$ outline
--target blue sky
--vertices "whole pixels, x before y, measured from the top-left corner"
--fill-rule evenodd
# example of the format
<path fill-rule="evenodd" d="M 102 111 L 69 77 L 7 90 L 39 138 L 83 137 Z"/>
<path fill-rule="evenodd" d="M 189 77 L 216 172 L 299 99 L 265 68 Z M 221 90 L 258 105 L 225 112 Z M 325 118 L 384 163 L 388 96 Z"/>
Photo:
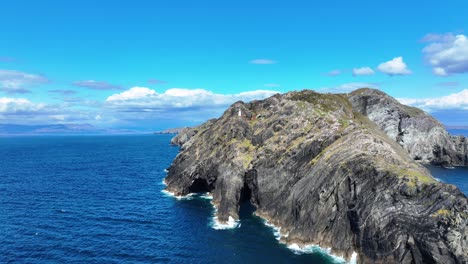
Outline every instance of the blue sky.
<path fill-rule="evenodd" d="M 102 127 L 153 130 L 176 126 L 197 124 L 208 118 L 219 116 L 227 105 L 237 100 L 249 100 L 291 90 L 312 89 L 323 92 L 346 92 L 365 86 L 378 88 L 406 103 L 421 107 L 449 125 L 468 125 L 468 36 L 467 2 L 463 0 L 418 2 L 412 1 L 274 1 L 141 1 L 28 1 L 17 0 L 0 2 L 0 19 L 2 37 L 0 43 L 0 123 L 32 124 L 87 123 Z"/>

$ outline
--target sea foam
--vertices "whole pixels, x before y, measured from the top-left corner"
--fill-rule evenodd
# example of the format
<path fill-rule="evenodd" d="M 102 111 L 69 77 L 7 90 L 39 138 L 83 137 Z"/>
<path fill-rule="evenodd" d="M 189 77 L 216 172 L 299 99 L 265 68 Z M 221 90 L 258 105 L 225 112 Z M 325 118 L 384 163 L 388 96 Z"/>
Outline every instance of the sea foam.
<path fill-rule="evenodd" d="M 210 225 L 213 229 L 219 230 L 232 229 L 239 228 L 241 225 L 239 220 L 236 220 L 231 216 L 228 217 L 228 221 L 225 223 L 221 223 L 218 218 L 216 214 L 217 213 L 217 209 L 215 205 L 212 203 L 211 203 L 214 209 L 213 212 L 213 216 Z"/>
<path fill-rule="evenodd" d="M 336 263 L 343 263 L 356 264 L 357 262 L 357 253 L 354 251 L 348 263 L 345 258 L 342 256 L 331 255 L 331 248 L 323 248 L 317 245 L 311 245 L 299 246 L 298 244 L 294 243 L 287 246 L 290 250 L 299 255 L 302 254 L 318 253 L 325 254 L 332 258 L 333 262 Z"/>
<path fill-rule="evenodd" d="M 353 252 L 351 258 L 349 262 L 351 264 L 357 264 L 357 253 L 355 252 Z"/>
<path fill-rule="evenodd" d="M 213 216 L 211 226 L 214 229 L 219 230 L 230 229 L 234 229 L 240 227 L 241 225 L 239 221 L 240 220 L 235 220 L 234 218 L 230 216 L 228 217 L 228 221 L 225 223 L 223 223 L 219 222 L 217 215 Z"/>
<path fill-rule="evenodd" d="M 309 245 L 301 246 L 295 243 L 291 244 L 286 244 L 287 248 L 291 250 L 295 254 L 302 255 L 300 254 L 305 254 L 318 253 L 325 254 L 332 258 L 334 263 L 342 263 L 357 264 L 357 253 L 353 252 L 349 262 L 346 262 L 345 258 L 341 256 L 338 256 L 331 254 L 331 248 L 323 248 L 317 245 L 312 245 L 314 244 Z M 276 240 L 280 241 L 281 237 L 288 237 L 289 233 L 281 233 L 281 227 L 276 226 L 263 217 L 259 216 L 263 221 L 265 225 L 272 229 L 274 235 Z"/>
<path fill-rule="evenodd" d="M 202 199 L 208 200 L 212 200 L 213 198 L 213 196 L 208 192 L 206 193 L 200 194 L 198 197 Z"/>
<path fill-rule="evenodd" d="M 357 253 L 354 251 L 349 262 L 346 262 L 345 257 L 336 256 L 331 254 L 331 248 L 322 248 L 317 245 L 310 245 L 300 246 L 295 243 L 286 246 L 295 254 L 303 254 L 320 253 L 325 254 L 331 257 L 335 263 L 344 263 L 357 264 Z M 213 204 L 213 216 L 211 220 L 210 226 L 214 229 L 219 230 L 225 230 L 239 228 L 241 225 L 240 221 L 235 219 L 231 216 L 228 217 L 228 221 L 225 223 L 221 223 L 216 215 L 217 209 Z M 213 196 L 209 192 L 201 194 L 196 194 L 192 193 L 184 196 L 178 196 L 171 192 L 164 190 L 161 191 L 166 195 L 175 198 L 178 200 L 190 200 L 196 197 L 208 200 L 212 200 Z M 288 237 L 289 233 L 281 233 L 281 227 L 276 226 L 268 221 L 267 219 L 260 217 L 263 221 L 265 225 L 272 229 L 274 235 L 277 241 L 280 241 L 281 237 Z M 166 185 L 165 181 L 163 179 L 163 184 Z"/>
<path fill-rule="evenodd" d="M 195 194 L 191 193 L 187 195 L 184 196 L 180 195 L 175 195 L 175 194 L 171 192 L 166 190 L 162 190 L 161 192 L 167 196 L 172 197 L 178 200 L 192 200 L 194 195 Z"/>
<path fill-rule="evenodd" d="M 263 220 L 265 225 L 269 227 L 273 230 L 273 233 L 276 239 L 276 240 L 280 241 L 281 237 L 288 237 L 289 234 L 288 233 L 284 234 L 281 233 L 281 227 L 278 227 L 271 223 L 266 219 L 261 218 Z"/>

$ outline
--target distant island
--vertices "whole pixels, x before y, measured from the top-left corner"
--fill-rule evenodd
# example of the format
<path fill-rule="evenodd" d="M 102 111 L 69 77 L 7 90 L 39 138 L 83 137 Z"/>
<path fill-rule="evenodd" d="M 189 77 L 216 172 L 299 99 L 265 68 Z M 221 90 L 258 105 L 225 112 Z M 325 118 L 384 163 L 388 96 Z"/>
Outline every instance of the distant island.
<path fill-rule="evenodd" d="M 239 210 L 243 203 L 249 202 L 256 207 L 255 213 L 279 229 L 282 243 L 301 248 L 311 245 L 329 248 L 331 253 L 348 259 L 357 259 L 361 263 L 468 263 L 468 199 L 456 186 L 438 182 L 421 163 L 429 163 L 447 167 L 468 165 L 468 142 L 464 136 L 451 136 L 443 125 L 422 110 L 404 105 L 381 91 L 365 88 L 346 94 L 323 94 L 307 90 L 275 95 L 266 99 L 247 103 L 240 101 L 230 106 L 220 118 L 210 120 L 196 128 L 180 130 L 171 142 L 182 147 L 168 171 L 166 191 L 178 196 L 207 192 L 213 196 L 212 203 L 216 209 L 216 219 L 220 223 L 234 228 L 239 220 Z"/>

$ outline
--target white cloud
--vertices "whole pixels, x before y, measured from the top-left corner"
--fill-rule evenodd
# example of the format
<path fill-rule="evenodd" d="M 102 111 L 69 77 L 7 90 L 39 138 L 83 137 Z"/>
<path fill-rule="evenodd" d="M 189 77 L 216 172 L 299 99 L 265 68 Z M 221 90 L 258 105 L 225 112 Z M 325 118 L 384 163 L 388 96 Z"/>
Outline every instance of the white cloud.
<path fill-rule="evenodd" d="M 149 78 L 148 83 L 153 84 L 166 84 L 167 82 L 162 80 L 154 79 L 150 79 Z"/>
<path fill-rule="evenodd" d="M 368 83 L 354 82 L 352 83 L 347 83 L 334 87 L 326 87 L 318 89 L 318 91 L 322 92 L 337 93 L 346 93 L 362 88 L 372 88 L 379 89 L 379 85 L 375 83 Z"/>
<path fill-rule="evenodd" d="M 337 76 L 341 74 L 342 73 L 341 70 L 337 69 L 331 71 L 326 73 L 325 75 L 335 77 L 333 76 Z"/>
<path fill-rule="evenodd" d="M 134 87 L 121 93 L 112 95 L 107 98 L 106 101 L 107 106 L 114 108 L 130 108 L 134 110 L 139 109 L 146 111 L 165 110 L 165 109 L 169 110 L 175 108 L 188 108 L 199 107 L 203 108 L 224 107 L 238 100 L 249 101 L 256 99 L 263 99 L 277 93 L 277 91 L 265 90 L 258 90 L 233 94 L 217 94 L 204 89 L 194 89 L 174 88 L 166 90 L 164 93 L 158 93 L 154 90 L 144 87 Z"/>
<path fill-rule="evenodd" d="M 154 90 L 144 87 L 134 87 L 130 89 L 121 93 L 112 95 L 105 100 L 109 102 L 114 101 L 122 101 L 127 100 L 140 99 L 158 94 Z"/>
<path fill-rule="evenodd" d="M 421 40 L 424 42 L 432 42 L 443 41 L 443 42 L 451 40 L 453 38 L 453 34 L 451 33 L 440 34 L 434 33 L 429 33 Z"/>
<path fill-rule="evenodd" d="M 97 90 L 120 90 L 123 88 L 120 86 L 111 84 L 107 82 L 101 81 L 89 80 L 86 80 L 82 81 L 77 81 L 73 83 L 74 86 L 83 87 L 90 89 Z"/>
<path fill-rule="evenodd" d="M 272 83 L 268 84 L 264 84 L 265 87 L 280 87 L 280 84 Z"/>
<path fill-rule="evenodd" d="M 353 76 L 364 76 L 373 75 L 375 74 L 374 70 L 373 70 L 369 67 L 363 67 L 359 68 L 353 68 L 352 72 Z"/>
<path fill-rule="evenodd" d="M 206 121 L 208 119 L 220 116 L 227 106 L 239 100 L 246 102 L 258 99 L 262 99 L 278 93 L 277 91 L 265 90 L 258 90 L 233 94 L 219 94 L 203 89 L 193 89 L 175 88 L 169 89 L 162 93 L 159 93 L 154 90 L 143 87 L 135 87 L 121 93 L 112 95 L 107 98 L 103 110 L 120 122 L 129 124 L 133 123 L 140 124 L 144 121 L 156 124 L 163 122 L 178 122 L 179 125 L 188 124 L 194 124 Z"/>
<path fill-rule="evenodd" d="M 80 123 L 92 121 L 95 114 L 92 110 L 87 109 L 87 110 L 75 108 L 71 108 L 66 104 L 52 105 L 34 102 L 28 99 L 24 98 L 0 97 L 0 123 L 7 124 L 21 124 L 25 125 L 42 124 L 70 123 Z"/>
<path fill-rule="evenodd" d="M 391 76 L 398 75 L 407 75 L 411 74 L 411 72 L 408 68 L 406 64 L 404 62 L 402 56 L 394 58 L 391 60 L 380 64 L 377 68 L 380 72 L 387 74 Z"/>
<path fill-rule="evenodd" d="M 0 89 L 8 93 L 26 93 L 31 92 L 27 89 L 29 85 L 30 86 L 48 82 L 49 80 L 43 76 L 34 74 L 27 73 L 19 71 L 11 70 L 4 70 L 0 69 Z"/>
<path fill-rule="evenodd" d="M 426 36 L 424 40 L 431 43 L 423 49 L 426 59 L 433 68 L 433 74 L 440 76 L 446 76 L 459 73 L 468 73 L 468 40 L 467 36 L 461 34 L 459 35 L 454 35 L 449 33 L 443 35 L 431 34 Z"/>
<path fill-rule="evenodd" d="M 436 110 L 447 109 L 461 109 L 468 110 L 468 89 L 463 89 L 465 90 L 445 96 L 433 98 L 397 98 L 403 104 L 414 106 L 425 110 L 429 112 Z"/>
<path fill-rule="evenodd" d="M 277 62 L 273 60 L 269 59 L 255 59 L 250 61 L 251 64 L 276 64 Z"/>
<path fill-rule="evenodd" d="M 442 76 L 447 76 L 448 74 L 445 69 L 440 67 L 435 67 L 437 68 L 433 68 L 433 72 L 435 75 Z"/>
<path fill-rule="evenodd" d="M 29 112 L 36 111 L 40 110 L 44 108 L 44 104 L 38 104 L 34 103 L 27 99 L 23 98 L 17 98 L 1 97 L 0 100 L 0 114 L 12 114 L 22 112 Z"/>

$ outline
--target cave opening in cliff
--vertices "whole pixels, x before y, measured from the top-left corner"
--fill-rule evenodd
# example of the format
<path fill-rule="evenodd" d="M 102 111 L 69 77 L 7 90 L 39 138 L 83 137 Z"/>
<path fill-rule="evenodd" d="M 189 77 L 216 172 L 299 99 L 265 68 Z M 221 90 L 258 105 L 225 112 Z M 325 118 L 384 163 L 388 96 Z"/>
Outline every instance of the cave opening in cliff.
<path fill-rule="evenodd" d="M 255 205 L 251 202 L 252 198 L 252 191 L 250 187 L 248 185 L 246 181 L 241 191 L 239 202 L 239 215 L 240 219 L 246 218 L 252 215 L 253 213 L 256 209 Z"/>
<path fill-rule="evenodd" d="M 240 198 L 240 204 L 244 203 L 245 202 L 249 202 L 252 196 L 252 194 L 251 190 L 248 185 L 247 182 L 244 182 L 244 185 L 241 191 Z"/>
<path fill-rule="evenodd" d="M 214 190 L 213 186 L 207 183 L 206 179 L 202 179 L 198 178 L 200 179 L 195 179 L 191 186 L 189 188 L 189 192 L 192 193 L 203 193 L 210 192 L 213 188 Z"/>

